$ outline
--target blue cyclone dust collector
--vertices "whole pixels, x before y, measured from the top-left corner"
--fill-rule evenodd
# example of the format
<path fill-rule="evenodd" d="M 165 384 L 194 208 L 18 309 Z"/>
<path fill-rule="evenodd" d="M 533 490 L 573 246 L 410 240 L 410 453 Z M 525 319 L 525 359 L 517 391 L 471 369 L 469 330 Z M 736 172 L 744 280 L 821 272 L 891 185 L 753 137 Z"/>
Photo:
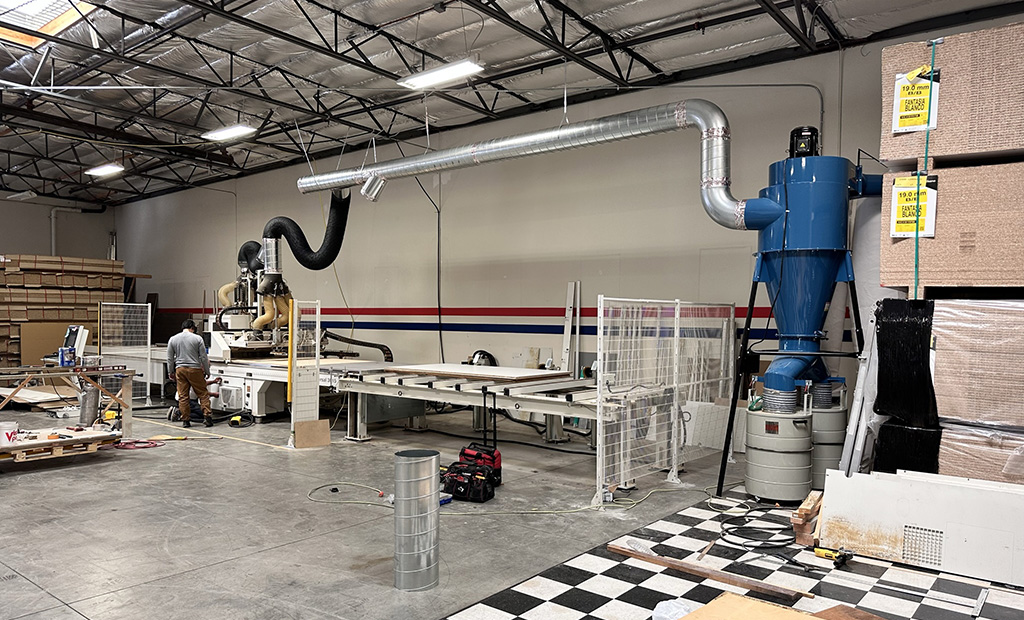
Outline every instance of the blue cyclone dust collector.
<path fill-rule="evenodd" d="M 818 437 L 833 433 L 833 442 L 842 443 L 847 412 L 832 403 L 832 385 L 841 379 L 831 377 L 824 357 L 845 355 L 820 351 L 824 324 L 837 282 L 848 282 L 858 347 L 864 347 L 851 256 L 847 246 L 850 199 L 881 195 L 881 175 L 866 175 L 846 158 L 817 155 L 817 130 L 802 126 L 791 133 L 790 157 L 769 165 L 769 184 L 758 195 L 782 207 L 780 215 L 761 226 L 750 298 L 741 347 L 741 371 L 756 372 L 760 353 L 777 355 L 763 375 L 763 393 L 760 410 L 747 412 L 747 473 L 744 481 L 748 494 L 780 501 L 801 501 L 811 489 L 812 461 L 818 459 Z M 752 312 L 759 282 L 765 285 L 778 333 L 778 350 L 753 352 L 748 346 Z M 735 383 L 727 437 L 731 436 L 741 384 Z M 728 450 L 724 451 L 718 489 L 721 496 Z M 808 409 L 800 405 L 800 393 L 810 394 Z"/>
<path fill-rule="evenodd" d="M 747 491 L 754 495 L 779 500 L 802 500 L 810 490 L 813 458 L 811 421 L 815 420 L 814 434 L 834 449 L 845 432 L 845 413 L 832 406 L 832 382 L 823 358 L 820 348 L 826 315 L 836 282 L 849 281 L 858 341 L 863 346 L 848 243 L 848 221 L 850 198 L 881 195 L 881 176 L 865 175 L 846 158 L 818 156 L 818 130 L 803 126 L 791 132 L 789 157 L 769 166 L 769 184 L 756 199 L 738 200 L 731 195 L 730 128 L 724 112 L 714 103 L 700 99 L 690 99 L 529 133 L 521 134 L 300 178 L 296 187 L 303 193 L 357 186 L 364 197 L 376 202 L 389 181 L 424 174 L 434 174 L 494 162 L 596 145 L 689 128 L 700 130 L 701 148 L 700 199 L 705 210 L 716 223 L 731 229 L 759 231 L 759 248 L 742 342 L 739 373 L 755 372 L 759 353 L 778 355 L 765 373 L 763 409 L 747 413 Z M 766 285 L 779 333 L 778 351 L 748 351 L 751 316 L 759 281 Z M 735 381 L 726 442 L 732 434 L 740 387 L 740 380 Z M 721 496 L 729 450 L 725 446 L 717 493 Z M 810 395 L 811 411 L 798 407 L 799 389 Z"/>

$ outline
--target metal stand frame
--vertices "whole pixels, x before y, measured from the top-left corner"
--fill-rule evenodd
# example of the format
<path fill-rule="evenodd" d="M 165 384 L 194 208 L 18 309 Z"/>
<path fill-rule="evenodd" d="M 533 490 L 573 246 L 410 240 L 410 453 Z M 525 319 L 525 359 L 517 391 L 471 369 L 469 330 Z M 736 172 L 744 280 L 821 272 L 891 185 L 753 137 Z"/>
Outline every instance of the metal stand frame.
<path fill-rule="evenodd" d="M 754 280 L 751 287 L 741 341 L 740 351 L 737 357 L 736 372 L 730 405 L 727 427 L 722 454 L 716 492 L 716 497 L 721 497 L 724 491 L 726 470 L 731 452 L 732 440 L 735 424 L 736 408 L 738 404 L 744 365 L 748 352 L 749 338 L 753 312 L 757 294 L 758 281 Z M 865 345 L 855 281 L 851 279 L 848 283 L 850 294 L 850 302 L 858 347 L 858 351 L 854 353 L 832 352 L 805 353 L 801 351 L 800 356 L 835 357 L 859 357 L 863 351 Z M 761 354 L 783 354 L 788 353 L 777 349 L 770 351 L 760 351 Z"/>

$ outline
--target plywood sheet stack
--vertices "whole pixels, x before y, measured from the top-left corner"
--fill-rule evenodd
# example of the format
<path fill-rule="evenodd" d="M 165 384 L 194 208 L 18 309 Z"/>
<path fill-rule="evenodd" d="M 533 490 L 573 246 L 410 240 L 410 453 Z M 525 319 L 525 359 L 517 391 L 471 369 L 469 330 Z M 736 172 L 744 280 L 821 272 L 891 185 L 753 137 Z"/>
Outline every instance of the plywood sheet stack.
<path fill-rule="evenodd" d="M 1024 484 L 1024 409 L 1020 401 L 1020 377 L 1024 362 L 1024 301 L 935 300 L 932 328 L 934 354 L 933 380 L 938 414 L 943 427 L 939 453 L 939 474 Z"/>
<path fill-rule="evenodd" d="M 1018 243 L 1024 224 L 1019 215 L 1024 208 L 1024 119 L 1024 81 L 1014 77 L 1024 71 L 1024 57 L 1014 52 L 1024 47 L 1024 23 L 950 36 L 935 48 L 935 66 L 941 71 L 936 124 L 929 137 L 929 173 L 938 176 L 938 195 L 934 238 L 919 238 L 919 297 L 927 287 L 972 286 L 1024 286 L 1024 245 Z M 884 179 L 881 239 L 881 283 L 887 287 L 912 288 L 914 280 L 915 243 L 914 238 L 894 239 L 890 237 L 890 209 L 893 179 L 923 168 L 926 132 L 892 133 L 892 113 L 895 77 L 931 63 L 931 48 L 923 41 L 885 47 L 882 56 L 882 131 L 879 157 L 893 169 Z"/>
<path fill-rule="evenodd" d="M 94 324 L 98 319 L 99 303 L 123 301 L 124 267 L 123 261 L 69 257 L 16 254 L 0 255 L 0 367 L 12 367 L 21 365 L 21 325 L 31 321 L 56 321 L 66 323 Z"/>

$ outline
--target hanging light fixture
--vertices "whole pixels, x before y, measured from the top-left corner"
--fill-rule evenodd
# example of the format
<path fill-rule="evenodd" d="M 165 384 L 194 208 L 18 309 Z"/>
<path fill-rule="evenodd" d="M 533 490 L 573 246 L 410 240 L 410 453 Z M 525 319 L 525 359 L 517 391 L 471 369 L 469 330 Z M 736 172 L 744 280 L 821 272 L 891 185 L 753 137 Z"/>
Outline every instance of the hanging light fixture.
<path fill-rule="evenodd" d="M 414 90 L 420 90 L 453 83 L 483 71 L 483 66 L 469 59 L 459 60 L 425 71 L 413 74 L 397 81 L 397 85 Z"/>
<path fill-rule="evenodd" d="M 92 176 L 100 177 L 107 176 L 124 171 L 124 167 L 116 163 L 106 163 L 101 165 L 85 170 L 85 174 Z"/>
<path fill-rule="evenodd" d="M 212 141 L 224 141 L 239 138 L 253 134 L 257 131 L 255 128 L 242 124 L 234 125 L 210 131 L 201 135 L 201 138 Z"/>

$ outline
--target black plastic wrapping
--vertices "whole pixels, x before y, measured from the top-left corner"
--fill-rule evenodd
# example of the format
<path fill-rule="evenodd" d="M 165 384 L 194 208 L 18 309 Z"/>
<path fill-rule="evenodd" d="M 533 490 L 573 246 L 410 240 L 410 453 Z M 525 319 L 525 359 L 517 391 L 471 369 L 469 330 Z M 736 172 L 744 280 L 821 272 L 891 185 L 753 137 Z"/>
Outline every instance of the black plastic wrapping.
<path fill-rule="evenodd" d="M 893 416 L 908 426 L 932 429 L 939 427 L 935 395 L 930 366 L 930 346 L 934 301 L 885 299 L 879 303 L 876 313 L 878 355 L 878 391 L 874 406 L 875 413 Z"/>
<path fill-rule="evenodd" d="M 874 471 L 894 473 L 898 470 L 905 470 L 932 473 L 939 473 L 939 456 L 942 428 L 917 428 L 904 425 L 895 420 L 891 420 L 881 425 L 876 439 L 875 452 Z"/>

